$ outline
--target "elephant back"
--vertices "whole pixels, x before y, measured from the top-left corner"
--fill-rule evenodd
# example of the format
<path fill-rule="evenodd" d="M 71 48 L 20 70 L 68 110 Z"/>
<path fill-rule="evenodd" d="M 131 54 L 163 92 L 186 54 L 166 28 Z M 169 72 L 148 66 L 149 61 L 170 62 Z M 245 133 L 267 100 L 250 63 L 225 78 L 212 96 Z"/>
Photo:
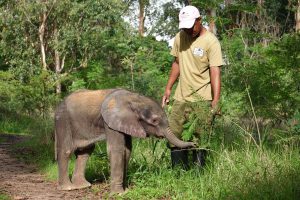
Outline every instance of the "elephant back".
<path fill-rule="evenodd" d="M 92 116 L 97 115 L 99 114 L 101 105 L 107 95 L 114 91 L 114 90 L 83 90 L 72 93 L 71 95 L 70 95 L 65 99 L 65 103 L 67 106 L 67 110 L 70 114 L 72 116 L 81 115 L 85 117 L 90 115 Z"/>
<path fill-rule="evenodd" d="M 78 139 L 89 139 L 102 132 L 103 126 L 103 120 L 100 111 L 101 106 L 104 100 L 107 95 L 115 90 L 81 90 L 73 93 L 68 96 L 62 103 L 64 105 L 64 109 L 59 112 L 67 113 L 69 120 L 71 128 L 72 126 L 73 137 L 76 137 Z"/>

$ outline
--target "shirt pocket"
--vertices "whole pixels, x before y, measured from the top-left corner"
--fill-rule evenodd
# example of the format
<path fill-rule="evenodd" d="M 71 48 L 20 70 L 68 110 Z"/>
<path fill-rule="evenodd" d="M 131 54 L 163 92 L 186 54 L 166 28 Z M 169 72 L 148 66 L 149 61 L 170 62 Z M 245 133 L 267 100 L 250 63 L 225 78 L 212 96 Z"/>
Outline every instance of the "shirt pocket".
<path fill-rule="evenodd" d="M 207 63 L 208 63 L 208 60 L 207 53 L 205 49 L 200 47 L 193 47 L 192 52 L 193 56 L 196 61 L 196 62 Z"/>

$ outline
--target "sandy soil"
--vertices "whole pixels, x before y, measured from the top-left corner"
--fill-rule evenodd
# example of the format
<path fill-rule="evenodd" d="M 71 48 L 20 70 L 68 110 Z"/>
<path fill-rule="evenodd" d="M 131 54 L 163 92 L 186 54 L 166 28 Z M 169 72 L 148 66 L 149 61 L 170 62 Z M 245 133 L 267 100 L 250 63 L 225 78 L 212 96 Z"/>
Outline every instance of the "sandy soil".
<path fill-rule="evenodd" d="M 108 191 L 108 185 L 104 183 L 95 184 L 94 182 L 92 188 L 85 189 L 72 191 L 58 191 L 56 188 L 58 183 L 54 182 L 46 181 L 45 177 L 37 171 L 37 170 L 34 166 L 30 166 L 22 162 L 15 157 L 12 149 L 12 145 L 25 139 L 24 137 L 4 134 L 0 134 L 0 194 L 4 194 L 9 195 L 12 199 L 17 200 L 57 200 L 64 199 L 62 200 L 87 199 L 113 199 L 107 197 Z"/>

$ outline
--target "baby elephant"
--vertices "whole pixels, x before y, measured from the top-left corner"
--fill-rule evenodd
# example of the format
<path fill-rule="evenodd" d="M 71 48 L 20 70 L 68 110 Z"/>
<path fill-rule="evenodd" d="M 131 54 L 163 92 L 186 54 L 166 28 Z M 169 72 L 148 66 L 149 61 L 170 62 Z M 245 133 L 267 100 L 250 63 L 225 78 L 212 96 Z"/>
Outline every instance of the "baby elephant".
<path fill-rule="evenodd" d="M 172 144 L 180 148 L 193 147 L 194 143 L 181 141 L 173 135 L 168 126 L 167 117 L 160 105 L 156 102 L 144 96 L 122 89 L 109 89 L 105 90 L 80 90 L 69 95 L 57 108 L 55 114 L 55 146 L 56 158 L 58 162 L 59 180 L 59 190 L 70 190 L 84 188 L 92 186 L 85 178 L 85 168 L 88 158 L 94 149 L 94 143 L 107 139 L 107 149 L 110 162 L 111 184 L 111 192 L 118 193 L 124 192 L 124 180 L 132 147 L 131 140 L 131 136 L 145 138 L 151 135 L 161 138 L 164 137 Z M 74 152 L 76 159 L 75 167 L 71 182 L 69 178 L 68 165 L 70 157 Z"/>

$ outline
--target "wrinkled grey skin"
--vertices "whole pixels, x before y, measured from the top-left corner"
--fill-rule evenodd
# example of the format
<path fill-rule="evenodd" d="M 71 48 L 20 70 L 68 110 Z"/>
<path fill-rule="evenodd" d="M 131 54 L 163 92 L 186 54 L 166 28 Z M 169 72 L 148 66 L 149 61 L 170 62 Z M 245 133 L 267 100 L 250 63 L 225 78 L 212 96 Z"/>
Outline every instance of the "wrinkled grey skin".
<path fill-rule="evenodd" d="M 120 193 L 124 192 L 124 181 L 132 147 L 131 140 L 131 136 L 142 138 L 152 135 L 160 138 L 164 137 L 171 143 L 178 147 L 184 148 L 194 146 L 194 144 L 189 142 L 184 142 L 176 138 L 169 129 L 166 115 L 158 103 L 144 96 L 121 89 L 112 89 L 108 90 L 98 90 L 94 91 L 86 90 L 77 91 L 68 96 L 57 108 L 55 115 L 55 139 L 56 157 L 58 162 L 59 176 L 59 190 L 71 190 L 89 187 L 91 185 L 85 178 L 84 173 L 87 160 L 94 148 L 94 143 L 103 140 L 107 139 L 107 149 L 110 161 L 111 181 L 111 192 Z M 76 159 L 75 167 L 71 181 L 68 175 L 68 165 L 70 157 L 74 152 Z"/>

